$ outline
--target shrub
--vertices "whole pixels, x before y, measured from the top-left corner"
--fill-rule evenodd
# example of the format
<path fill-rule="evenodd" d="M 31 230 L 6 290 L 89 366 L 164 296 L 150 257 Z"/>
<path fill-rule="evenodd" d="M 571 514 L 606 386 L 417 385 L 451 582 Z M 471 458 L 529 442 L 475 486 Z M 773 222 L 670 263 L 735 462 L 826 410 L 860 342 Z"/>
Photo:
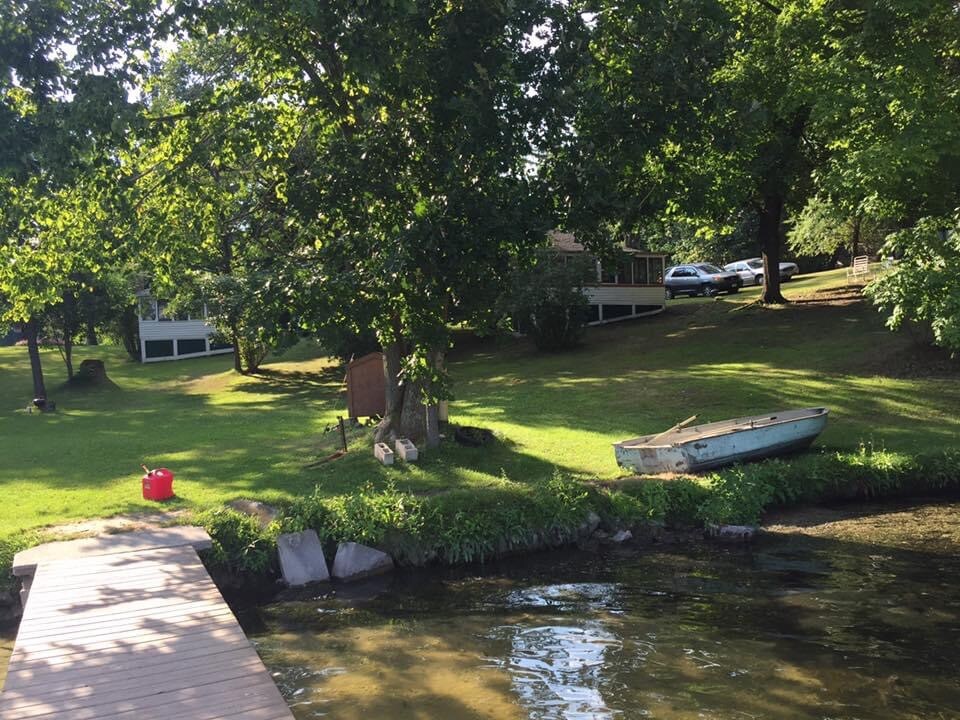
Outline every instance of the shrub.
<path fill-rule="evenodd" d="M 414 495 L 397 490 L 391 482 L 383 490 L 377 491 L 370 485 L 366 485 L 355 494 L 325 497 L 316 492 L 312 495 L 292 504 L 283 523 L 284 528 L 289 531 L 314 529 L 323 542 L 352 541 L 372 545 L 380 544 L 389 530 L 418 537 L 424 521 L 423 501 Z"/>
<path fill-rule="evenodd" d="M 587 317 L 588 303 L 583 287 L 593 267 L 585 257 L 566 257 L 549 249 L 539 253 L 531 267 L 518 271 L 513 279 L 511 289 L 501 302 L 503 312 L 513 320 L 514 329 L 530 335 L 539 349 L 546 351 L 557 351 L 572 348 L 581 342 Z"/>
<path fill-rule="evenodd" d="M 215 568 L 222 569 L 234 574 L 263 574 L 273 570 L 276 551 L 276 537 L 278 529 L 275 525 L 262 530 L 257 519 L 245 514 L 231 509 L 225 508 L 203 512 L 195 520 L 206 529 L 212 540 L 212 547 L 207 556 L 207 561 Z"/>

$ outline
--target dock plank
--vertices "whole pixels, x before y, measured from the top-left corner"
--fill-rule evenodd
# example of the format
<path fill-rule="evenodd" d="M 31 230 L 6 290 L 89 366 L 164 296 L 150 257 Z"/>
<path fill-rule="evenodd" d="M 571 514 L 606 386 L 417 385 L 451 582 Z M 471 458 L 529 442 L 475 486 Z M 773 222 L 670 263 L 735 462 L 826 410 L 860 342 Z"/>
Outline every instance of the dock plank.
<path fill-rule="evenodd" d="M 52 555 L 36 554 L 35 574 L 0 700 L 0 720 L 220 720 L 289 720 L 293 717 L 274 682 L 190 545 L 142 549 L 127 542 L 120 553 L 58 559 Z"/>

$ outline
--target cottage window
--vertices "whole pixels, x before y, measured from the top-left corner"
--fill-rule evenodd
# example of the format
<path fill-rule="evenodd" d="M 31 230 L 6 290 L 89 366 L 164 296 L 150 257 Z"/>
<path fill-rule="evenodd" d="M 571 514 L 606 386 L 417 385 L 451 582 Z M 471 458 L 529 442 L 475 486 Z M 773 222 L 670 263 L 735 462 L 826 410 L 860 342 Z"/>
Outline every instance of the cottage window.
<path fill-rule="evenodd" d="M 633 281 L 632 268 L 632 264 L 629 258 L 625 258 L 618 262 L 616 284 L 631 284 Z"/>
<path fill-rule="evenodd" d="M 139 318 L 144 321 L 153 321 L 157 320 L 157 310 L 156 301 L 151 298 L 141 298 L 139 302 Z"/>
<path fill-rule="evenodd" d="M 633 259 L 633 270 L 634 284 L 645 285 L 650 283 L 648 268 L 648 259 L 642 257 Z"/>
<path fill-rule="evenodd" d="M 165 357 L 173 357 L 174 353 L 173 340 L 148 340 L 144 342 L 145 358 L 149 359 Z"/>
<path fill-rule="evenodd" d="M 649 266 L 648 283 L 653 284 L 663 284 L 664 268 L 664 259 L 661 257 L 651 257 L 649 260 Z"/>
<path fill-rule="evenodd" d="M 186 355 L 206 352 L 206 341 L 202 338 L 197 338 L 195 339 L 181 339 L 177 340 L 177 355 Z"/>

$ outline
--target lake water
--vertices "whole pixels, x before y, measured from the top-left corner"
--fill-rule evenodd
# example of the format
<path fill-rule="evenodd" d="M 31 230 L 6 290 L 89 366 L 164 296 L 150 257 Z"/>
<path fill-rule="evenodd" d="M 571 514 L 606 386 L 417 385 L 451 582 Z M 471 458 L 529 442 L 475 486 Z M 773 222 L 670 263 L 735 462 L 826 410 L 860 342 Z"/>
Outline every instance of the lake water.
<path fill-rule="evenodd" d="M 892 533 L 890 520 L 874 522 L 876 530 L 832 537 L 789 534 L 766 536 L 746 546 L 608 547 L 599 551 L 546 554 L 457 573 L 401 573 L 381 584 L 350 589 L 350 596 L 309 593 L 246 613 L 245 624 L 298 718 L 531 718 L 535 719 L 678 718 L 959 718 L 960 714 L 960 562 L 954 541 L 960 526 L 960 504 L 905 510 Z M 913 523 L 921 532 L 904 532 L 903 523 Z"/>

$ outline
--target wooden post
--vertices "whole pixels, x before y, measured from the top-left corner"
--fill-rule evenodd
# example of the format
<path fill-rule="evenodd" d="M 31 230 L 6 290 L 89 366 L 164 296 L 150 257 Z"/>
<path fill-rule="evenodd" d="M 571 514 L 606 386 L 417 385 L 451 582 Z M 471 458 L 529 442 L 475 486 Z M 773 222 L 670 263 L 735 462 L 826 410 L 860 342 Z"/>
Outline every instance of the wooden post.
<path fill-rule="evenodd" d="M 338 416 L 338 421 L 343 451 L 347 453 L 347 443 L 345 434 L 345 430 L 344 421 L 342 416 Z"/>

